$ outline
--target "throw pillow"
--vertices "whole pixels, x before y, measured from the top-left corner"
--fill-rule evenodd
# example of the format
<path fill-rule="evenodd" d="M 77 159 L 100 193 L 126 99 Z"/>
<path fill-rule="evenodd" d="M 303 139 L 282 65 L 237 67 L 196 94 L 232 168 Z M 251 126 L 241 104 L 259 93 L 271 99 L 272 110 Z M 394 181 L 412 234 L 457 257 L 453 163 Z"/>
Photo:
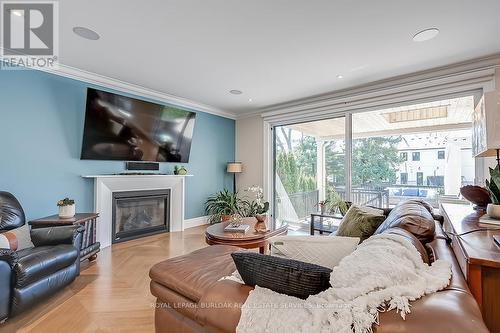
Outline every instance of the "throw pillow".
<path fill-rule="evenodd" d="M 279 293 L 304 299 L 311 295 L 313 295 L 330 288 L 330 275 L 332 269 L 300 261 L 271 256 L 246 251 L 244 252 L 233 252 L 231 255 L 238 271 L 245 284 L 252 286 L 257 285 L 274 291 Z"/>
<path fill-rule="evenodd" d="M 352 205 L 342 220 L 341 224 L 340 224 L 336 234 L 337 236 L 360 237 L 361 242 L 370 237 L 384 221 L 385 217 L 382 210 L 369 207 L 363 207 L 355 205 Z"/>
<path fill-rule="evenodd" d="M 341 259 L 354 251 L 359 242 L 360 238 L 333 236 L 328 237 L 310 236 L 278 236 L 270 239 L 271 251 L 271 255 L 305 262 L 333 269 L 333 267 L 337 266 Z"/>
<path fill-rule="evenodd" d="M 9 249 L 13 251 L 18 251 L 26 248 L 35 247 L 31 240 L 29 226 L 25 224 L 21 227 L 17 228 L 1 233 L 0 234 L 0 248 L 4 248 Z"/>

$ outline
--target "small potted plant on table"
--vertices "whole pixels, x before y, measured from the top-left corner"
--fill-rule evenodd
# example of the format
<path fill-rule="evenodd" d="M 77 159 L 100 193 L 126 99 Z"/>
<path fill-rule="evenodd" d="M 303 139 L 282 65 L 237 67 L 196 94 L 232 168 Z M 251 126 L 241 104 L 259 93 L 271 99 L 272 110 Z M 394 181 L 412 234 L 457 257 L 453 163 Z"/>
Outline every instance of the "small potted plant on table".
<path fill-rule="evenodd" d="M 75 202 L 73 199 L 65 198 L 61 200 L 60 199 L 57 203 L 58 208 L 59 206 L 59 217 L 65 219 L 73 218 L 75 215 L 76 208 L 75 207 Z"/>
<path fill-rule="evenodd" d="M 254 216 L 258 222 L 255 225 L 255 230 L 258 232 L 266 232 L 267 230 L 266 219 L 267 221 L 267 213 L 269 209 L 269 202 L 264 201 L 263 189 L 259 186 L 255 185 L 248 188 L 247 191 L 255 193 L 255 200 L 250 202 L 246 201 L 246 209 L 245 216 Z"/>

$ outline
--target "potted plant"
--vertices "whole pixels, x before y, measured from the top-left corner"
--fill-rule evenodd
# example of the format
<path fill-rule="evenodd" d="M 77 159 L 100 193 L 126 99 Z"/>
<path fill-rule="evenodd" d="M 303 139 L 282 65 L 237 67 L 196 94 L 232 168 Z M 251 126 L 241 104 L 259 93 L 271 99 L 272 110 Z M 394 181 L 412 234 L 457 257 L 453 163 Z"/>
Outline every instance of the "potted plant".
<path fill-rule="evenodd" d="M 61 200 L 60 199 L 57 203 L 58 208 L 59 206 L 59 214 L 58 214 L 60 218 L 73 218 L 75 215 L 75 202 L 73 199 L 65 198 Z"/>
<path fill-rule="evenodd" d="M 332 214 L 334 214 L 338 212 L 343 216 L 344 216 L 350 207 L 351 203 L 344 200 L 338 192 L 333 189 L 332 189 L 329 194 L 329 199 L 327 200 L 329 203 L 329 209 Z"/>
<path fill-rule="evenodd" d="M 238 213 L 241 203 L 241 199 L 238 198 L 237 194 L 229 191 L 225 189 L 209 197 L 205 203 L 205 210 L 208 215 L 210 215 L 209 219 L 209 223 L 212 224 L 231 220 L 233 215 Z"/>
<path fill-rule="evenodd" d="M 257 222 L 255 226 L 255 230 L 259 232 L 267 231 L 267 227 L 265 223 L 267 218 L 267 213 L 269 209 L 269 202 L 264 201 L 263 189 L 259 186 L 255 185 L 245 190 L 247 191 L 255 193 L 255 200 L 251 201 L 244 201 L 245 210 L 244 213 L 245 216 L 253 216 L 256 218 Z"/>
<path fill-rule="evenodd" d="M 319 208 L 320 210 L 320 214 L 324 215 L 323 214 L 325 213 L 327 206 L 329 202 L 329 200 L 321 200 L 323 201 L 319 201 L 315 206 Z"/>
<path fill-rule="evenodd" d="M 487 213 L 491 218 L 500 219 L 500 163 L 494 169 L 490 168 L 490 181 L 486 180 L 486 185 L 489 192 L 492 203 L 487 204 Z"/>

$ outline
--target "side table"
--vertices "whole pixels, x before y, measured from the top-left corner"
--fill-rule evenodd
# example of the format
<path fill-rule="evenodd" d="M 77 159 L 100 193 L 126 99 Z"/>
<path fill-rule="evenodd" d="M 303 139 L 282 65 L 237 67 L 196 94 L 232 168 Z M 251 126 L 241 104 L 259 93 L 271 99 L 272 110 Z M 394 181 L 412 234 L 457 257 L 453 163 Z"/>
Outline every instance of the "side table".
<path fill-rule="evenodd" d="M 324 232 L 331 233 L 335 232 L 338 228 L 342 219 L 342 215 L 333 215 L 317 213 L 312 213 L 310 219 L 310 235 L 314 235 L 316 230 L 322 235 Z"/>
<path fill-rule="evenodd" d="M 493 236 L 500 236 L 500 230 L 498 226 L 480 223 L 480 218 L 486 211 L 475 210 L 469 205 L 441 203 L 441 211 L 444 218 L 443 229 L 451 239 L 451 246 L 472 294 L 479 305 L 485 322 L 491 332 L 500 332 L 500 318 L 499 314 L 500 304 L 500 247 L 494 243 Z"/>
<path fill-rule="evenodd" d="M 78 213 L 72 218 L 68 218 L 64 219 L 59 217 L 58 215 L 54 215 L 30 221 L 29 223 L 33 229 L 59 226 L 72 225 L 80 225 L 84 227 L 84 230 L 80 252 L 80 260 L 83 261 L 89 259 L 90 262 L 97 258 L 97 254 L 100 250 L 100 243 L 96 241 L 96 225 L 98 214 L 94 213 Z"/>

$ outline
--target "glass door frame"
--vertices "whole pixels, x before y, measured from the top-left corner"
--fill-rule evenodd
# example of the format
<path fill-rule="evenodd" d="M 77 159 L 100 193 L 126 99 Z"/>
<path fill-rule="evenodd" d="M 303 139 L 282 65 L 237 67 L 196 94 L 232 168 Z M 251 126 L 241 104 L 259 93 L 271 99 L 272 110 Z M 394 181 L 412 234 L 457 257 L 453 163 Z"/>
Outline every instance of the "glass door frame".
<path fill-rule="evenodd" d="M 276 128 L 278 127 L 297 124 L 330 119 L 341 118 L 345 118 L 345 129 L 344 133 L 345 151 L 345 160 L 344 164 L 345 180 L 345 193 L 347 202 L 351 200 L 351 175 L 352 153 L 352 112 L 344 112 L 320 119 L 308 120 L 283 123 L 284 124 L 268 124 L 268 130 L 270 133 L 270 148 L 267 154 L 270 158 L 270 162 L 271 171 L 269 184 L 272 185 L 268 188 L 264 187 L 264 192 L 268 195 L 270 206 L 269 210 L 271 213 L 270 219 L 271 223 L 271 229 L 276 229 L 276 198 L 275 194 L 276 182 L 276 148 L 277 144 L 276 139 Z M 264 168 L 266 165 L 266 158 L 264 158 Z M 264 180 L 266 180 L 266 175 L 264 175 Z M 266 140 L 264 140 L 264 144 L 266 145 Z M 266 130 L 266 123 L 264 127 Z"/>

